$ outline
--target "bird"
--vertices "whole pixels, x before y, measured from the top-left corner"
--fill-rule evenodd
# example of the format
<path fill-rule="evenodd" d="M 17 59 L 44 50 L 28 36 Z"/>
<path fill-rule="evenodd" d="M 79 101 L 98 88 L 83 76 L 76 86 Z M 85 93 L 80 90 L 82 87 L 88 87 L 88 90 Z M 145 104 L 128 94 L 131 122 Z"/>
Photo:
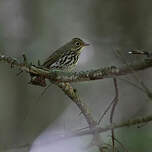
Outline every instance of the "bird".
<path fill-rule="evenodd" d="M 54 70 L 69 71 L 73 70 L 74 68 L 77 64 L 81 53 L 84 47 L 88 46 L 90 45 L 82 40 L 83 39 L 77 38 L 73 38 L 73 39 L 58 49 L 54 52 L 47 58 L 46 58 L 44 62 L 41 66 L 42 67 L 48 69 Z M 35 78 L 31 79 L 31 83 L 35 85 L 46 86 L 45 78 L 40 76 L 36 76 Z"/>
<path fill-rule="evenodd" d="M 52 54 L 47 58 L 43 64 L 44 67 L 50 69 L 57 69 L 67 71 L 72 70 L 78 62 L 80 54 L 81 54 L 82 48 L 89 45 L 89 44 L 84 42 L 84 41 L 79 38 L 73 38 L 72 41 L 69 42 L 65 44 L 65 45 L 58 49 Z"/>

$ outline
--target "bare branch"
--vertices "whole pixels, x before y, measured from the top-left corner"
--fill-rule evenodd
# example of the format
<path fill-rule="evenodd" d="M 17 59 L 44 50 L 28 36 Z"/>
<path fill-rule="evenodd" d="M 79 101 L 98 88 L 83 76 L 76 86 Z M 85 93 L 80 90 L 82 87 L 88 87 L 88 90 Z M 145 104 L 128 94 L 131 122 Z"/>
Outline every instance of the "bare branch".
<path fill-rule="evenodd" d="M 11 57 L 3 55 L 0 56 L 0 61 L 2 61 L 14 66 L 15 67 L 19 68 L 21 70 L 35 75 L 39 75 L 44 77 L 45 78 L 51 80 L 49 81 L 64 82 L 80 82 L 84 81 L 97 80 L 107 78 L 113 78 L 119 76 L 126 75 L 132 73 L 136 71 L 139 71 L 152 67 L 152 61 L 147 62 L 145 61 L 138 63 L 130 64 L 128 67 L 128 65 L 118 68 L 111 66 L 113 67 L 109 67 L 101 68 L 93 70 L 78 72 L 69 72 L 53 70 L 49 70 L 42 67 L 40 67 L 33 65 L 22 63 L 20 63 L 15 59 Z M 130 65 L 132 68 L 132 70 L 130 70 Z"/>
<path fill-rule="evenodd" d="M 44 67 L 32 65 L 27 63 L 27 60 L 24 56 L 24 60 L 23 63 L 18 62 L 15 58 L 9 57 L 10 56 L 0 55 L 0 60 L 9 64 L 13 67 L 19 68 L 20 70 L 28 73 L 31 75 L 40 76 L 50 80 L 53 83 L 63 90 L 63 91 L 77 106 L 80 110 L 81 112 L 84 116 L 86 120 L 89 125 L 89 130 L 87 130 L 66 135 L 61 137 L 64 138 L 76 136 L 80 136 L 88 134 L 92 134 L 92 135 L 96 136 L 100 133 L 105 132 L 111 130 L 113 131 L 114 129 L 123 127 L 127 126 L 131 126 L 152 121 L 152 115 L 142 118 L 131 120 L 118 124 L 114 125 L 113 123 L 105 128 L 97 127 L 97 123 L 92 116 L 89 110 L 87 105 L 83 102 L 81 100 L 76 90 L 71 87 L 70 82 L 80 82 L 84 81 L 97 80 L 107 78 L 114 78 L 115 89 L 116 93 L 115 100 L 111 113 L 110 120 L 111 124 L 113 120 L 113 116 L 118 99 L 118 91 L 116 77 L 129 74 L 132 73 L 152 67 L 152 61 L 147 62 L 145 61 L 138 63 L 126 65 L 122 67 L 118 68 L 114 67 L 109 67 L 101 68 L 93 70 L 78 72 L 69 72 L 54 70 L 49 70 L 44 68 Z"/>
<path fill-rule="evenodd" d="M 75 91 L 69 83 L 57 83 L 56 85 L 63 90 L 64 93 L 77 105 L 81 112 L 84 116 L 87 122 L 91 128 L 95 126 L 96 124 L 96 123 L 91 114 L 87 105 L 83 102 L 81 100 L 76 90 Z"/>
<path fill-rule="evenodd" d="M 95 127 L 97 128 L 81 131 L 74 131 L 70 133 L 71 132 L 69 132 L 65 134 L 60 134 L 54 135 L 54 137 L 49 143 L 49 144 L 60 140 L 63 140 L 74 137 L 88 135 L 92 135 L 94 132 L 99 133 L 103 133 L 109 131 L 113 130 L 111 129 L 116 129 L 125 127 L 129 127 L 144 123 L 148 123 L 148 122 L 152 121 L 152 115 L 149 115 L 149 116 L 138 118 L 131 120 L 126 121 L 116 124 L 112 124 L 105 127 Z"/>
<path fill-rule="evenodd" d="M 71 83 L 55 83 L 58 87 L 62 89 L 65 94 L 75 103 L 80 110 L 83 115 L 84 115 L 85 119 L 87 122 L 89 126 L 90 131 L 91 130 L 95 128 L 97 124 L 97 122 L 96 122 L 91 114 L 91 112 L 90 112 L 88 107 L 86 103 L 81 100 L 76 90 L 72 88 L 73 87 L 69 84 Z M 99 147 L 100 148 L 101 141 L 100 140 L 100 135 L 96 132 L 94 132 L 92 133 L 93 137 L 91 144 L 93 144 Z"/>
<path fill-rule="evenodd" d="M 148 116 L 139 118 L 131 120 L 126 121 L 118 124 L 113 124 L 108 126 L 104 128 L 100 127 L 94 128 L 96 129 L 90 130 L 82 131 L 78 133 L 79 135 L 80 136 L 92 134 L 92 132 L 97 131 L 95 132 L 101 133 L 109 131 L 112 129 L 115 129 L 124 127 L 128 127 L 144 123 L 148 123 L 148 122 L 152 121 L 152 115 L 150 115 Z"/>

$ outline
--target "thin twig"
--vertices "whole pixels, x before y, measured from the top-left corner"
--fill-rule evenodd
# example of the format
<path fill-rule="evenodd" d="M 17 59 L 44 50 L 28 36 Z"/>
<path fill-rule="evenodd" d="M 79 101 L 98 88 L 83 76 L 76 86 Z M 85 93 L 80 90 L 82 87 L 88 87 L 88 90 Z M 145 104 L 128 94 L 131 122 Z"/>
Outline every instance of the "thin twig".
<path fill-rule="evenodd" d="M 152 91 L 145 85 L 143 81 L 140 82 L 140 85 L 143 87 L 141 87 L 134 83 L 126 79 L 121 78 L 117 78 L 120 80 L 126 82 L 131 85 L 135 87 L 141 91 L 146 94 L 149 99 L 152 100 Z"/>
<path fill-rule="evenodd" d="M 110 123 L 112 124 L 113 123 L 113 119 L 116 106 L 118 102 L 118 98 L 119 94 L 118 90 L 117 79 L 115 78 L 113 79 L 115 91 L 115 96 L 113 100 L 113 104 L 110 115 Z M 114 138 L 114 129 L 111 130 L 112 136 L 112 142 L 113 152 L 115 151 L 115 147 Z"/>
<path fill-rule="evenodd" d="M 116 106 L 118 102 L 119 93 L 118 90 L 117 79 L 115 78 L 113 79 L 115 91 L 115 96 L 113 100 L 114 100 L 114 104 L 113 104 L 110 116 L 110 123 L 112 123 L 115 110 Z"/>
<path fill-rule="evenodd" d="M 127 62 L 120 52 L 121 51 L 117 51 L 119 52 L 119 56 L 121 57 L 122 61 L 123 62 L 129 67 L 130 67 L 131 72 L 132 70 L 133 76 L 136 80 L 141 86 L 142 87 L 136 87 L 138 88 L 142 88 L 143 91 L 151 101 L 152 99 L 152 91 L 146 86 L 142 80 L 141 81 L 137 74 L 132 65 L 128 64 Z M 145 59 L 146 62 L 151 62 L 152 60 L 151 56 L 152 58 L 152 52 L 145 51 L 141 50 L 133 50 L 127 53 L 131 54 L 135 54 L 144 55 L 148 58 Z"/>
<path fill-rule="evenodd" d="M 144 55 L 149 58 L 152 57 L 152 52 L 149 52 L 147 51 L 134 49 L 134 50 L 129 51 L 128 53 L 130 54 L 143 55 Z"/>
<path fill-rule="evenodd" d="M 73 137 L 79 137 L 77 136 L 81 137 L 79 136 L 91 135 L 95 133 L 93 132 L 99 133 L 103 133 L 109 131 L 113 130 L 111 129 L 116 129 L 125 127 L 129 127 L 144 123 L 148 123 L 148 122 L 152 121 L 152 115 L 149 115 L 149 116 L 138 118 L 131 120 L 126 121 L 119 123 L 115 124 L 111 124 L 105 127 L 97 127 L 93 129 L 90 130 L 90 129 L 85 130 L 81 131 L 77 131 L 69 132 L 65 134 L 59 134 L 55 136 L 53 137 L 51 141 L 50 139 L 48 144 L 56 142 L 61 140 L 65 140 Z M 46 144 L 45 145 L 46 147 Z"/>
<path fill-rule="evenodd" d="M 49 140 L 50 142 L 48 144 L 58 141 L 63 140 L 70 138 L 79 136 L 90 135 L 94 133 L 94 132 L 99 133 L 103 133 L 109 131 L 113 129 L 116 129 L 125 127 L 129 127 L 144 123 L 148 123 L 148 122 L 152 121 L 152 115 L 148 115 L 150 116 L 146 116 L 144 117 L 138 118 L 131 120 L 125 121 L 120 123 L 114 124 L 109 125 L 103 128 L 104 127 L 97 127 L 91 130 L 89 129 L 90 130 L 86 130 L 79 132 L 77 131 L 69 132 L 65 134 L 59 134 L 55 136 L 54 137 L 52 140 L 53 141 Z M 15 147 L 13 147 L 17 149 L 19 147 L 17 146 Z M 44 144 L 45 146 L 47 145 L 45 144 Z M 26 143 L 25 145 L 27 145 Z"/>
<path fill-rule="evenodd" d="M 98 121 L 98 125 L 100 125 L 101 121 L 104 117 L 111 107 L 114 101 L 115 100 L 112 100 L 105 110 L 100 117 Z"/>
<path fill-rule="evenodd" d="M 144 88 L 143 88 L 139 86 L 133 82 L 127 79 L 121 78 L 119 78 L 117 79 L 125 82 L 133 86 L 143 92 L 145 91 Z"/>
<path fill-rule="evenodd" d="M 144 90 L 144 91 L 149 99 L 152 100 L 152 91 L 143 83 L 145 82 L 141 82 L 141 85 Z"/>
<path fill-rule="evenodd" d="M 141 86 L 142 87 L 136 87 L 138 88 L 142 88 L 143 92 L 146 93 L 147 97 L 150 99 L 152 99 L 152 92 L 146 87 L 144 83 L 139 77 L 137 74 L 137 73 L 133 66 L 127 62 L 125 57 L 123 56 L 119 50 L 117 50 L 118 55 L 121 60 L 125 65 L 129 67 L 131 72 L 132 72 L 132 75 L 135 79 Z M 132 54 L 139 54 L 146 55 L 148 57 L 147 59 L 149 59 L 150 63 L 152 60 L 152 59 L 150 59 L 149 58 L 150 58 L 152 57 L 152 53 L 147 51 L 138 50 L 134 50 L 127 53 Z M 135 86 L 133 83 L 131 84 Z"/>
<path fill-rule="evenodd" d="M 40 101 L 41 97 L 45 94 L 48 89 L 52 84 L 51 83 L 46 87 L 45 87 L 39 96 L 37 100 L 38 101 Z"/>
<path fill-rule="evenodd" d="M 114 137 L 114 139 L 122 148 L 123 150 L 124 148 L 125 152 L 129 152 L 127 148 L 117 139 Z"/>
<path fill-rule="evenodd" d="M 76 130 L 78 131 L 85 130 L 89 128 L 89 126 L 85 127 L 82 128 Z"/>

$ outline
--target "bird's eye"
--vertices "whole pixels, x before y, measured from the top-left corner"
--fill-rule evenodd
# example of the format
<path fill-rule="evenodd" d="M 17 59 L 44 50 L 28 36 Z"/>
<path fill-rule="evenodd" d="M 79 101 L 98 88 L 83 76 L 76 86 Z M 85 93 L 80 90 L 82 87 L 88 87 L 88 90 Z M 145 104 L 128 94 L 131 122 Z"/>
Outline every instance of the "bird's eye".
<path fill-rule="evenodd" d="M 80 46 L 80 43 L 78 42 L 75 43 L 76 46 Z"/>

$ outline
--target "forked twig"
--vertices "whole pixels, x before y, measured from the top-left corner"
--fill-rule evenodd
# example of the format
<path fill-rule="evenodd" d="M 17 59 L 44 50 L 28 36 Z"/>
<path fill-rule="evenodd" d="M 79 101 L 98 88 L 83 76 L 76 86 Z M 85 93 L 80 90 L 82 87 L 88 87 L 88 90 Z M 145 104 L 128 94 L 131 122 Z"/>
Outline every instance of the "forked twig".
<path fill-rule="evenodd" d="M 100 117 L 98 121 L 98 125 L 100 125 L 101 121 L 109 110 L 110 110 L 111 107 L 114 102 L 114 100 L 112 100 L 105 110 Z"/>
<path fill-rule="evenodd" d="M 125 152 L 129 152 L 127 148 L 117 139 L 114 137 L 114 139 L 122 148 L 123 150 L 124 148 Z"/>
<path fill-rule="evenodd" d="M 126 60 L 123 56 L 119 50 L 117 50 L 117 56 L 119 56 L 123 63 L 129 67 L 131 72 L 132 73 L 133 73 L 132 75 L 135 79 L 141 86 L 141 87 L 139 87 L 133 83 L 129 82 L 127 83 L 129 83 L 134 86 L 135 86 L 139 89 L 141 90 L 142 87 L 142 89 L 143 91 L 151 101 L 152 97 L 152 93 L 148 87 L 146 86 L 145 86 L 144 82 L 140 79 L 136 72 L 136 71 L 132 65 L 128 64 Z M 127 53 L 132 54 L 138 54 L 147 56 L 147 57 L 149 60 L 150 63 L 152 61 L 151 56 L 152 58 L 152 52 L 145 51 L 139 50 L 133 50 Z M 145 60 L 146 62 L 146 59 Z"/>
<path fill-rule="evenodd" d="M 115 91 L 115 96 L 113 102 L 113 104 L 110 115 L 110 122 L 112 125 L 113 121 L 113 120 L 115 109 L 119 99 L 118 100 L 119 94 L 118 90 L 117 79 L 115 78 L 113 79 Z M 111 130 L 112 136 L 112 142 L 113 152 L 115 151 L 115 147 L 114 136 L 114 129 Z"/>

